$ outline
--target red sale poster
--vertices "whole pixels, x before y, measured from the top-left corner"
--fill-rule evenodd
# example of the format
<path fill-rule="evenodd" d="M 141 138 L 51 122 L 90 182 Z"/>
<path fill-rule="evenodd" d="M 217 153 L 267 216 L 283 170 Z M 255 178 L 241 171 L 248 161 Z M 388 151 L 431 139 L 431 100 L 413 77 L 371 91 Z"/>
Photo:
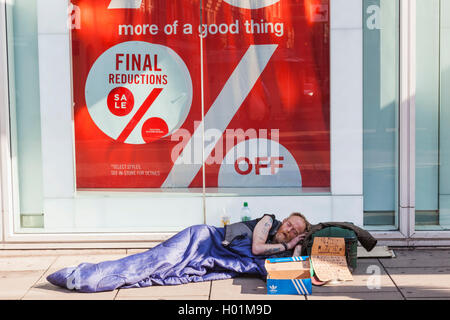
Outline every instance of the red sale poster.
<path fill-rule="evenodd" d="M 78 23 L 72 30 L 72 57 L 75 125 L 76 179 L 78 189 L 125 188 L 187 188 L 202 187 L 204 179 L 206 187 L 317 187 L 326 188 L 330 186 L 329 37 L 328 0 L 171 0 L 73 0 L 73 7 L 78 16 Z"/>

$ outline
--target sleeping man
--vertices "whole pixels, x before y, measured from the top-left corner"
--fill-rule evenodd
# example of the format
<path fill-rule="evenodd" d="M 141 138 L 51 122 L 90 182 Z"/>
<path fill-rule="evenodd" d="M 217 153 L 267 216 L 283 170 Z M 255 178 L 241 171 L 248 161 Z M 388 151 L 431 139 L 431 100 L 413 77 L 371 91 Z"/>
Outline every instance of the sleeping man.
<path fill-rule="evenodd" d="M 52 284 L 81 292 L 92 292 L 109 291 L 121 288 L 135 288 L 156 285 L 175 285 L 196 282 L 227 279 L 246 274 L 264 277 L 267 275 L 264 264 L 266 258 L 299 255 L 302 249 L 300 243 L 311 226 L 304 216 L 298 213 L 293 213 L 281 222 L 275 219 L 275 215 L 265 215 L 261 218 L 249 221 L 232 224 L 222 228 L 206 225 L 198 225 L 186 228 L 167 240 L 144 252 L 132 255 L 113 261 L 106 261 L 95 264 L 91 263 L 82 263 L 76 267 L 64 268 L 48 276 L 47 280 Z"/>
<path fill-rule="evenodd" d="M 256 256 L 262 255 L 267 256 L 289 251 L 295 248 L 294 256 L 300 255 L 301 249 L 301 245 L 296 245 L 305 238 L 306 232 L 310 230 L 310 224 L 302 214 L 298 213 L 292 213 L 289 217 L 283 220 L 283 222 L 276 220 L 274 215 L 265 215 L 260 219 L 234 224 L 230 226 L 226 229 L 225 240 L 221 243 L 226 246 L 236 237 L 244 235 L 252 239 L 252 253 Z M 287 254 L 280 254 L 284 256 L 291 255 L 291 252 Z"/>

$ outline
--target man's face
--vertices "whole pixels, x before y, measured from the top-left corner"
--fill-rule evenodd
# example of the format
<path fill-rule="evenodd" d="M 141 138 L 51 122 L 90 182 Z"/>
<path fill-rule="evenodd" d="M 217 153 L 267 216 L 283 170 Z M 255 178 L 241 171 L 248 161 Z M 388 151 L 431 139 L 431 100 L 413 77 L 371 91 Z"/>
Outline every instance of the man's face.
<path fill-rule="evenodd" d="M 300 217 L 296 216 L 292 216 L 283 220 L 282 224 L 278 230 L 274 238 L 275 242 L 280 243 L 284 242 L 285 244 L 297 236 L 305 232 L 306 228 L 305 221 Z"/>

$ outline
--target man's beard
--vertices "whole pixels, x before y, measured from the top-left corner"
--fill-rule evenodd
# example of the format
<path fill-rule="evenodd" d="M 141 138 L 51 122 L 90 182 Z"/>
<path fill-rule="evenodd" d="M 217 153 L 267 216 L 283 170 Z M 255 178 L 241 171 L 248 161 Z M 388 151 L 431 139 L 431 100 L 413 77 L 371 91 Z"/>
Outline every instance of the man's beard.
<path fill-rule="evenodd" d="M 273 240 L 274 243 L 287 243 L 289 240 L 287 236 L 283 233 L 281 232 L 277 232 L 274 237 Z"/>

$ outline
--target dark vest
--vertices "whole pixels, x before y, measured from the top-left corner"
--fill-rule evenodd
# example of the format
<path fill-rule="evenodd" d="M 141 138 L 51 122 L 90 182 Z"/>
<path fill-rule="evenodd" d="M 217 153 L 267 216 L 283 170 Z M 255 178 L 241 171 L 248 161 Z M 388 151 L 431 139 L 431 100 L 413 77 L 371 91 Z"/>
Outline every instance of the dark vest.
<path fill-rule="evenodd" d="M 271 243 L 274 236 L 278 230 L 282 223 L 275 219 L 275 215 L 265 214 L 261 218 L 243 222 L 240 222 L 228 225 L 225 226 L 225 234 L 224 239 L 222 242 L 223 246 L 227 247 L 236 239 L 247 237 L 252 240 L 253 232 L 257 224 L 263 217 L 267 215 L 272 217 L 273 221 L 271 229 L 269 230 L 269 234 L 266 243 Z"/>

